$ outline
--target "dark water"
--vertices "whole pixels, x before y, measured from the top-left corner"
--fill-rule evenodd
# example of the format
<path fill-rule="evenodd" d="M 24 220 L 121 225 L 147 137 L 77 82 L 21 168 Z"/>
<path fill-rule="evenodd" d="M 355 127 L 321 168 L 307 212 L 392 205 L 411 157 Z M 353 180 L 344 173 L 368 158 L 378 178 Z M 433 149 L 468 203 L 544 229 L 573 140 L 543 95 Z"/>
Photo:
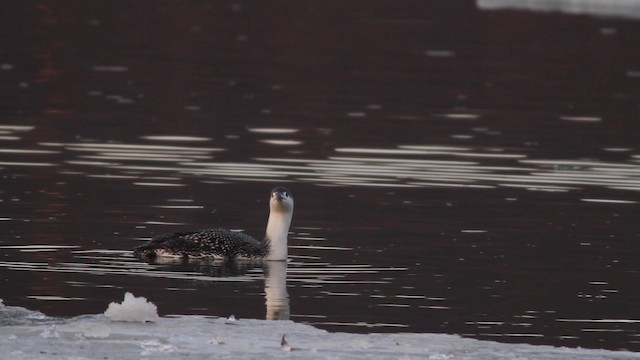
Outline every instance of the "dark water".
<path fill-rule="evenodd" d="M 3 302 L 61 316 L 103 312 L 110 301 L 121 300 L 125 291 L 150 298 L 163 314 L 203 314 L 246 318 L 287 317 L 331 330 L 354 332 L 437 332 L 508 342 L 640 350 L 640 229 L 638 225 L 640 180 L 640 51 L 640 21 L 624 18 L 481 10 L 469 1 L 387 2 L 363 3 L 314 1 L 282 2 L 103 2 L 15 2 L 4 5 L 0 38 L 0 276 Z M 220 225 L 260 236 L 266 223 L 268 191 L 278 184 L 289 186 L 297 199 L 287 269 L 274 269 L 264 264 L 209 262 L 146 264 L 132 257 L 128 250 L 154 234 Z"/>

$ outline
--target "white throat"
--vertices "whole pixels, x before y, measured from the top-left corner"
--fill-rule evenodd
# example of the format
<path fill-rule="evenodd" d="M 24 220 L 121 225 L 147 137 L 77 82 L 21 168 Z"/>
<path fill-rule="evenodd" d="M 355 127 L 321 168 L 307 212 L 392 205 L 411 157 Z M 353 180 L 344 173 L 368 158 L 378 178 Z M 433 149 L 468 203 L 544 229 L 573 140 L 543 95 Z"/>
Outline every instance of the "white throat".
<path fill-rule="evenodd" d="M 271 209 L 267 225 L 265 238 L 270 242 L 270 249 L 269 253 L 265 259 L 268 260 L 287 260 L 288 253 L 287 246 L 287 239 L 293 211 L 282 211 Z"/>

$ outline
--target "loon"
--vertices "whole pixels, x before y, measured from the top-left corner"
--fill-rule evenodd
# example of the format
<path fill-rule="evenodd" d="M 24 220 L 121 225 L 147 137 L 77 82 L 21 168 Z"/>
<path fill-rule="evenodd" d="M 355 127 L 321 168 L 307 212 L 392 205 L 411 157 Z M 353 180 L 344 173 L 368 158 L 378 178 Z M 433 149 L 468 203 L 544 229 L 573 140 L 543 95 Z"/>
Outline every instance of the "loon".
<path fill-rule="evenodd" d="M 243 233 L 222 229 L 209 229 L 187 232 L 179 232 L 158 236 L 133 249 L 134 255 L 140 257 L 153 257 L 166 255 L 187 257 L 192 256 L 211 256 L 232 259 L 240 258 L 245 259 L 256 259 L 280 261 L 287 260 L 287 237 L 293 213 L 294 203 L 293 197 L 290 191 L 283 187 L 276 187 L 271 191 L 270 202 L 270 212 L 267 224 L 265 237 L 261 242 Z"/>

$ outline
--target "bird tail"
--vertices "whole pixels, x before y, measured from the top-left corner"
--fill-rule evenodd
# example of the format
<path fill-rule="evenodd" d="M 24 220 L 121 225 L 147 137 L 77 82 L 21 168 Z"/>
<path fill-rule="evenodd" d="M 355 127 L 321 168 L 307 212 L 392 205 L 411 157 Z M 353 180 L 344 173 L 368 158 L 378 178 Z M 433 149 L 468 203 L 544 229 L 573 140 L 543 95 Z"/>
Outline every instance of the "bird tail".
<path fill-rule="evenodd" d="M 155 250 L 161 248 L 156 245 L 148 243 L 144 244 L 138 246 L 133 249 L 133 255 L 140 258 L 153 257 L 155 257 Z"/>
<path fill-rule="evenodd" d="M 146 258 L 151 257 L 156 257 L 157 255 L 156 250 L 170 250 L 177 247 L 181 244 L 184 244 L 184 236 L 191 234 L 193 232 L 177 232 L 162 235 L 155 237 L 145 243 L 134 248 L 133 251 L 134 256 Z"/>

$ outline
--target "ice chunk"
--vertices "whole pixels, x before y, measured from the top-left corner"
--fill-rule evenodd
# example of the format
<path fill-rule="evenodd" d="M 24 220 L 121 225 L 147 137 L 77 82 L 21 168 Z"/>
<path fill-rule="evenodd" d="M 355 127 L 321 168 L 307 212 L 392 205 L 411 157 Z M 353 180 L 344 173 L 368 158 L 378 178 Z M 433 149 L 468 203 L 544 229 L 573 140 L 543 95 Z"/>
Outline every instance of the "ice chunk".
<path fill-rule="evenodd" d="M 125 295 L 124 300 L 121 304 L 114 302 L 110 303 L 107 309 L 104 313 L 106 317 L 113 321 L 138 322 L 157 321 L 159 317 L 157 313 L 157 309 L 156 305 L 150 302 L 145 297 L 136 297 L 128 291 Z"/>
<path fill-rule="evenodd" d="M 13 306 L 5 305 L 0 301 L 0 327 L 4 326 L 13 325 L 23 325 L 34 324 L 40 322 L 45 322 L 49 320 L 45 315 L 39 312 L 35 311 L 31 311 L 21 307 L 17 307 Z"/>

